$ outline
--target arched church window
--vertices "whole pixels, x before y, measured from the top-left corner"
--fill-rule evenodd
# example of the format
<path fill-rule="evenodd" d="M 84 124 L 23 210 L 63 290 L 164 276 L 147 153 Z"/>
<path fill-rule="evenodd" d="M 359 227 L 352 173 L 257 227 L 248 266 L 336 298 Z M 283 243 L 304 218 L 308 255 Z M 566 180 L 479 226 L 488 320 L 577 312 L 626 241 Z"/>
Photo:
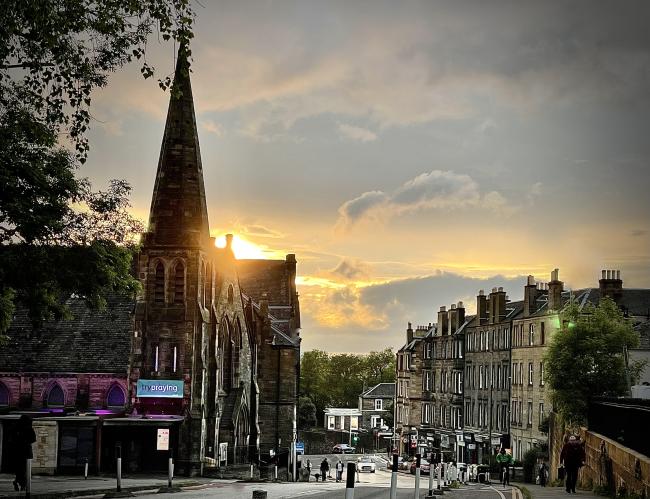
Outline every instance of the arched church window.
<path fill-rule="evenodd" d="M 158 262 L 155 267 L 154 280 L 154 303 L 164 303 L 165 301 L 164 293 L 165 285 L 165 276 L 164 267 L 162 262 Z"/>
<path fill-rule="evenodd" d="M 0 407 L 4 406 L 8 406 L 10 401 L 9 391 L 5 384 L 0 382 Z"/>
<path fill-rule="evenodd" d="M 232 375 L 232 386 L 237 387 L 239 383 L 240 373 L 240 364 L 241 344 L 242 340 L 241 331 L 241 327 L 238 319 L 237 320 L 234 333 L 232 340 L 232 355 L 231 359 L 232 363 L 231 369 Z"/>
<path fill-rule="evenodd" d="M 174 304 L 180 304 L 184 303 L 185 295 L 185 277 L 184 266 L 182 262 L 178 261 L 175 266 L 174 273 Z"/>
<path fill-rule="evenodd" d="M 64 393 L 60 385 L 58 384 L 53 385 L 49 392 L 47 396 L 46 403 L 47 407 L 63 407 L 65 404 L 65 398 Z"/>
<path fill-rule="evenodd" d="M 232 285 L 229 285 L 228 289 L 227 300 L 228 298 L 228 303 L 232 304 L 234 301 L 234 290 Z"/>
<path fill-rule="evenodd" d="M 126 404 L 126 399 L 124 391 L 119 385 L 113 385 L 109 390 L 107 396 L 107 407 L 122 407 Z"/>

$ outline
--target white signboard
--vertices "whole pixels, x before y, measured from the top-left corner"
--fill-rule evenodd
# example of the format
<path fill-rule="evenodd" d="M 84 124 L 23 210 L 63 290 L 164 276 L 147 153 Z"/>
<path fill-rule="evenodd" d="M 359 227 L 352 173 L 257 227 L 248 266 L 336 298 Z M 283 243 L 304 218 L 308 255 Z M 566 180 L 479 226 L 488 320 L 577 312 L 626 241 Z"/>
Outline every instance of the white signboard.
<path fill-rule="evenodd" d="M 157 429 L 157 450 L 161 451 L 165 451 L 169 450 L 169 437 L 170 429 Z"/>
<path fill-rule="evenodd" d="M 220 462 L 225 463 L 227 463 L 228 448 L 228 444 L 227 442 L 223 442 L 219 444 L 219 458 Z"/>
<path fill-rule="evenodd" d="M 359 427 L 358 422 L 358 416 L 352 416 L 350 419 L 350 429 L 353 430 L 358 430 Z"/>

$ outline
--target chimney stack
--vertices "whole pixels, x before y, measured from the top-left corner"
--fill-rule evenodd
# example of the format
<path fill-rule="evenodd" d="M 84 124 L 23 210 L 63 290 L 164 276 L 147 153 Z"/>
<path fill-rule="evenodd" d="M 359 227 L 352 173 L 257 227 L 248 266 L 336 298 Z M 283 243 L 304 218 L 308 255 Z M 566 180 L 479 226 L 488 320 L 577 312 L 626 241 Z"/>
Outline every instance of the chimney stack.
<path fill-rule="evenodd" d="M 536 304 L 538 293 L 538 288 L 535 282 L 534 276 L 529 275 L 527 279 L 527 284 L 524 289 L 524 306 L 523 313 L 524 317 L 531 316 L 535 312 L 537 308 Z"/>
<path fill-rule="evenodd" d="M 438 315 L 438 322 L 437 327 L 439 335 L 444 335 L 448 334 L 448 317 L 445 306 L 441 306 Z"/>
<path fill-rule="evenodd" d="M 484 290 L 481 289 L 477 297 L 477 317 L 480 325 L 486 324 L 488 320 L 487 302 L 487 298 L 484 293 Z"/>
<path fill-rule="evenodd" d="M 559 269 L 554 269 L 551 274 L 551 279 L 548 285 L 548 309 L 551 310 L 556 311 L 560 310 L 562 303 L 562 299 L 561 297 L 563 289 L 563 282 L 559 280 Z"/>
<path fill-rule="evenodd" d="M 505 319 L 506 311 L 506 294 L 501 286 L 498 288 L 493 288 L 489 298 L 489 323 L 494 324 L 498 323 Z"/>
<path fill-rule="evenodd" d="M 617 303 L 619 302 L 623 292 L 623 282 L 622 282 L 620 270 L 601 270 L 601 278 L 599 281 L 600 298 L 607 297 L 612 299 Z"/>
<path fill-rule="evenodd" d="M 451 304 L 450 309 L 448 312 L 449 329 L 448 334 L 453 334 L 457 330 L 458 326 L 458 312 L 455 304 Z"/>
<path fill-rule="evenodd" d="M 459 328 L 464 324 L 465 320 L 465 309 L 464 305 L 462 301 L 459 301 L 456 308 L 457 312 L 457 329 Z"/>
<path fill-rule="evenodd" d="M 406 333 L 407 333 L 407 344 L 412 342 L 414 337 L 414 332 L 412 328 L 412 323 L 408 321 L 408 325 Z"/>

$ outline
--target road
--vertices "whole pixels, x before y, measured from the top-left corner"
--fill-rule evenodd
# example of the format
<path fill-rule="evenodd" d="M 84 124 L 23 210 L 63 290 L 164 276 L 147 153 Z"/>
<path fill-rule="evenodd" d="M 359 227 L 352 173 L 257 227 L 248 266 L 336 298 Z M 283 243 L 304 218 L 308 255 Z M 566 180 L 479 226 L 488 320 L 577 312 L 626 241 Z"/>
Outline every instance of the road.
<path fill-rule="evenodd" d="M 300 498 L 305 497 L 312 499 L 333 499 L 345 497 L 345 482 L 337 483 L 332 479 L 325 482 L 273 483 L 249 483 L 230 481 L 217 481 L 175 494 L 156 494 L 155 499 L 197 499 L 207 497 L 217 499 L 251 499 L 253 490 L 265 490 L 268 494 L 268 499 Z M 472 484 L 445 493 L 445 496 L 455 499 L 521 499 L 521 496 L 516 489 L 507 488 L 503 489 L 498 485 L 491 486 Z M 355 499 L 380 498 L 388 498 L 391 474 L 383 470 L 378 470 L 375 474 L 365 473 L 360 476 L 360 483 L 355 484 Z M 414 476 L 401 472 L 398 477 L 398 499 L 414 498 Z M 428 477 L 423 477 L 420 483 L 420 498 L 426 497 L 428 489 Z"/>

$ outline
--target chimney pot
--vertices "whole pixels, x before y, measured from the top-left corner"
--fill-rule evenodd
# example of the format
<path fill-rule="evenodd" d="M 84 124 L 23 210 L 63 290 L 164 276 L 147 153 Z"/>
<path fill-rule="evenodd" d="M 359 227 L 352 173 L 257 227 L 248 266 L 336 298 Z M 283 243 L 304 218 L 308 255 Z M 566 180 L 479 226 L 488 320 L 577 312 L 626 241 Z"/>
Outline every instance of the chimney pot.
<path fill-rule="evenodd" d="M 535 280 L 533 275 L 528 275 L 527 280 L 527 285 L 533 285 L 535 284 Z"/>
<path fill-rule="evenodd" d="M 622 271 L 618 270 L 616 272 L 616 279 L 619 280 L 621 279 L 621 272 Z"/>
<path fill-rule="evenodd" d="M 479 296 L 484 296 L 484 290 L 482 289 L 480 290 L 479 291 Z"/>
<path fill-rule="evenodd" d="M 604 270 L 601 270 L 601 279 L 606 279 L 606 270 L 602 269 Z"/>
<path fill-rule="evenodd" d="M 499 287 L 498 290 L 498 292 L 503 292 L 503 287 Z"/>
<path fill-rule="evenodd" d="M 439 311 L 441 312 L 445 312 L 446 310 L 446 306 L 441 306 Z"/>
<path fill-rule="evenodd" d="M 496 293 L 497 292 L 497 288 L 495 287 L 492 288 L 492 293 Z"/>
<path fill-rule="evenodd" d="M 456 304 L 451 304 L 450 308 L 451 310 L 455 310 L 456 308 Z"/>
<path fill-rule="evenodd" d="M 464 308 L 463 302 L 461 301 L 459 301 L 457 305 L 457 308 Z"/>
<path fill-rule="evenodd" d="M 225 248 L 230 249 L 232 246 L 233 238 L 233 234 L 226 234 L 225 236 L 226 244 Z"/>

